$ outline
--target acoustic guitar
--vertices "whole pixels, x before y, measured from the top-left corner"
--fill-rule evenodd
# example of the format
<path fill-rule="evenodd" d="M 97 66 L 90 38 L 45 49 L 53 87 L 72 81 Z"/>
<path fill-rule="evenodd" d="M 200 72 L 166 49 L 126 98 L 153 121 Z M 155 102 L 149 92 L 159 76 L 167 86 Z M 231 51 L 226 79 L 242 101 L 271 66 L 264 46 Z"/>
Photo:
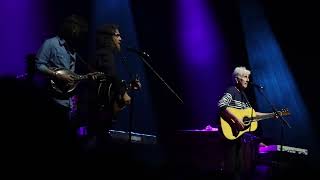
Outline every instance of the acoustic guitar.
<path fill-rule="evenodd" d="M 122 80 L 120 84 L 120 96 L 119 94 L 115 94 L 114 84 L 111 82 L 107 80 L 105 81 L 101 81 L 101 82 L 98 87 L 98 98 L 100 101 L 100 105 L 102 108 L 111 106 L 114 115 L 123 110 L 126 106 L 125 102 L 123 101 L 122 97 L 125 93 L 129 93 L 135 90 L 139 90 L 140 88 L 137 82 L 139 82 L 138 76 L 136 75 L 135 79 L 131 81 L 127 84 L 126 80 Z"/>
<path fill-rule="evenodd" d="M 238 130 L 229 124 L 229 122 L 234 120 L 227 121 L 222 117 L 220 117 L 220 123 L 221 127 L 224 137 L 230 140 L 234 140 L 238 138 L 244 134 L 246 132 L 252 132 L 256 130 L 258 126 L 258 121 L 266 119 L 270 119 L 275 117 L 275 114 L 266 115 L 257 117 L 256 112 L 253 108 L 239 109 L 228 107 L 228 111 L 235 115 L 238 119 L 242 120 L 245 126 L 245 130 Z M 285 116 L 290 115 L 290 114 L 287 108 L 277 112 L 280 116 Z"/>

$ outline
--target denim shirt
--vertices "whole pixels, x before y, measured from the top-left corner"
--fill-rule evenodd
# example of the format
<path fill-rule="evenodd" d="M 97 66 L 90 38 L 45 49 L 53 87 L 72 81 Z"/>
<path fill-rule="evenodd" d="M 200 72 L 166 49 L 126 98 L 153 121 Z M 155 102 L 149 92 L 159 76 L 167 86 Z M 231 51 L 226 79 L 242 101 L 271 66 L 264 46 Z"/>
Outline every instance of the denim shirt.
<path fill-rule="evenodd" d="M 63 68 L 68 69 L 74 72 L 75 68 L 76 53 L 72 54 L 68 51 L 67 50 L 64 45 L 65 41 L 59 37 L 57 36 L 56 36 L 46 40 L 42 45 L 37 54 L 36 64 L 36 68 L 41 71 L 47 68 L 48 67 L 52 67 Z M 72 104 L 70 99 L 64 100 L 66 99 L 61 99 L 53 98 L 57 103 L 63 106 L 71 108 Z"/>

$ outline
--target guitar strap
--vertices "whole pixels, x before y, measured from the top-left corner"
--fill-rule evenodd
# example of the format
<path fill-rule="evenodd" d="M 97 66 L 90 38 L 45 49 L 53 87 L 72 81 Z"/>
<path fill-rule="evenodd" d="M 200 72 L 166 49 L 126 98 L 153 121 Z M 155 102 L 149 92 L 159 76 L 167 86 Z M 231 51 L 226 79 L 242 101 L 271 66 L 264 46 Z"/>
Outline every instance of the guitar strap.
<path fill-rule="evenodd" d="M 251 119 L 251 123 L 252 122 L 254 118 L 253 115 L 253 109 L 244 91 L 243 90 L 239 91 L 241 92 L 242 98 L 243 96 L 246 102 L 252 110 L 251 111 L 251 116 L 249 118 Z M 251 126 L 250 127 L 251 129 Z"/>
<path fill-rule="evenodd" d="M 247 103 L 249 107 L 252 107 L 249 101 L 248 100 L 248 99 L 244 91 L 243 90 L 239 91 L 241 92 L 241 95 L 245 101 Z"/>

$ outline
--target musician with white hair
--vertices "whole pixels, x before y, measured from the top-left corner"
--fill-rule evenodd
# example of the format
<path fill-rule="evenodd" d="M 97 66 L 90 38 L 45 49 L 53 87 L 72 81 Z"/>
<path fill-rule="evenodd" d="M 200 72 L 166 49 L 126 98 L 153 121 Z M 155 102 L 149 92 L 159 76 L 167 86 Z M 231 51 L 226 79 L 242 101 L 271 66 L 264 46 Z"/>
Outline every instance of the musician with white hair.
<path fill-rule="evenodd" d="M 249 121 L 254 117 L 273 116 L 273 113 L 267 113 L 257 112 L 252 108 L 244 91 L 248 86 L 250 79 L 249 77 L 251 73 L 246 67 L 240 66 L 234 69 L 232 76 L 233 85 L 227 88 L 224 94 L 218 102 L 218 106 L 221 125 L 221 129 L 225 137 L 228 139 L 226 148 L 225 157 L 224 170 L 228 176 L 237 177 L 243 172 L 243 167 L 241 166 L 243 161 L 243 152 L 241 152 L 242 148 L 241 147 L 243 138 L 242 134 L 245 132 L 254 131 L 257 127 L 257 122 Z M 249 123 L 247 123 L 243 117 L 244 115 L 248 117 Z"/>

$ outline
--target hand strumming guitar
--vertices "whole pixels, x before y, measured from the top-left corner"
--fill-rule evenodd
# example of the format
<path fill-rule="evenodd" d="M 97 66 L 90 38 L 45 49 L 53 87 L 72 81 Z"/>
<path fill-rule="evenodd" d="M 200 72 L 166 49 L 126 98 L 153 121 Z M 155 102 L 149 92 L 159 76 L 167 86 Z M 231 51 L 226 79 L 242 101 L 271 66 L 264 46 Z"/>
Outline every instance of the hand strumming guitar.
<path fill-rule="evenodd" d="M 75 77 L 71 76 L 73 75 L 67 74 L 63 74 L 55 72 L 55 76 L 53 76 L 57 79 L 64 81 L 68 83 L 73 83 L 75 81 Z"/>
<path fill-rule="evenodd" d="M 131 102 L 131 98 L 126 91 L 122 97 L 122 99 L 125 105 L 129 105 Z"/>
<path fill-rule="evenodd" d="M 71 73 L 67 74 L 69 73 L 64 73 L 64 71 L 60 71 L 58 70 L 62 68 L 50 67 L 44 67 L 46 68 L 42 69 L 42 72 L 46 74 L 52 78 L 53 79 L 57 79 L 57 80 L 66 82 L 72 84 L 70 83 L 74 83 L 76 77 L 74 77 Z"/>
<path fill-rule="evenodd" d="M 237 118 L 237 116 L 235 115 L 226 108 L 226 109 L 220 112 L 220 115 L 225 118 L 227 122 L 228 120 L 228 122 L 233 128 L 234 129 L 238 130 L 239 131 L 243 130 L 244 128 L 245 130 L 245 126 L 243 122 L 242 123 L 242 119 Z"/>
<path fill-rule="evenodd" d="M 239 120 L 238 117 L 235 121 L 234 119 L 234 125 L 236 128 L 236 129 L 241 131 L 245 129 L 245 126 L 243 122 L 241 121 L 243 120 Z"/>

